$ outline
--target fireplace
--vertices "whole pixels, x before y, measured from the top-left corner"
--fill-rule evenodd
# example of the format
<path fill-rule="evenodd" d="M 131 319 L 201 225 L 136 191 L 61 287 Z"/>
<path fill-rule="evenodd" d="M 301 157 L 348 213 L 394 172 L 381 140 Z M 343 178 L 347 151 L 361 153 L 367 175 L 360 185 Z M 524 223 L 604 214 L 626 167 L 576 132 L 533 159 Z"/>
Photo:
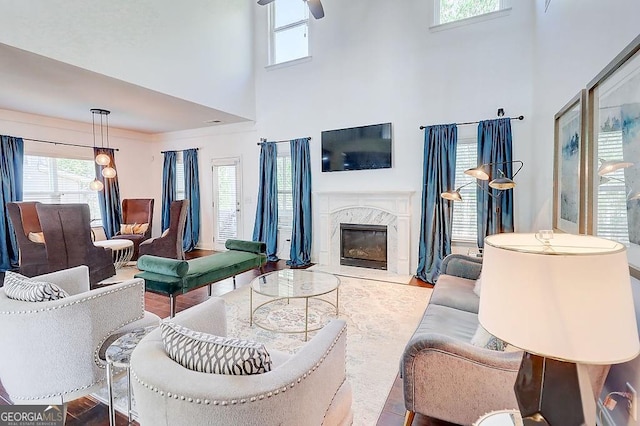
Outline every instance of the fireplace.
<path fill-rule="evenodd" d="M 340 223 L 340 265 L 363 267 L 387 270 L 387 226 L 382 225 L 354 224 Z"/>

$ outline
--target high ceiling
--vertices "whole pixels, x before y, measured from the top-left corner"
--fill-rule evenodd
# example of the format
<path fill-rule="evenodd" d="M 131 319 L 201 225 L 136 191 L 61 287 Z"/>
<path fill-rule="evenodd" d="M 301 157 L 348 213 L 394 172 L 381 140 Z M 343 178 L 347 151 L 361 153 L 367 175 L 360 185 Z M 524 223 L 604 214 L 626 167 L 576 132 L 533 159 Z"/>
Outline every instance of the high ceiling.
<path fill-rule="evenodd" d="M 83 122 L 91 122 L 92 116 L 90 108 L 103 108 L 112 112 L 109 118 L 110 126 L 147 133 L 159 133 L 204 127 L 246 121 L 244 118 L 142 87 L 0 43 L 0 109 L 5 109 Z"/>

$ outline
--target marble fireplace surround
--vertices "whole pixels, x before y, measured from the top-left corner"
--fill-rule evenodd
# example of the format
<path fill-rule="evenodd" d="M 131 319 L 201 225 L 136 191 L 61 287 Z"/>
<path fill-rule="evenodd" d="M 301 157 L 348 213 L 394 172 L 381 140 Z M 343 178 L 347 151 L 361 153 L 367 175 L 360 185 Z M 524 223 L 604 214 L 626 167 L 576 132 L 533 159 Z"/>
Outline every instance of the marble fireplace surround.
<path fill-rule="evenodd" d="M 333 192 L 315 192 L 315 204 L 319 211 L 319 250 L 319 265 L 340 266 L 340 223 L 387 225 L 387 271 L 398 274 L 410 274 L 410 244 L 411 198 L 413 191 L 350 192 L 349 192 L 341 191 Z"/>

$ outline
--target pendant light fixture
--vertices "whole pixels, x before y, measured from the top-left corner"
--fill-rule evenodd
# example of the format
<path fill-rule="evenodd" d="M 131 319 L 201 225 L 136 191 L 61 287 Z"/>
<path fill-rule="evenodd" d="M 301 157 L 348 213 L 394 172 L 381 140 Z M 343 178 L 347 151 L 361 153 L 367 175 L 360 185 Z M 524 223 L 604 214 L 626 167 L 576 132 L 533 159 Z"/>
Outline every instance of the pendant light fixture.
<path fill-rule="evenodd" d="M 109 110 L 95 108 L 91 109 L 92 115 L 94 146 L 95 147 L 96 130 L 95 127 L 95 115 L 100 114 L 100 133 L 101 147 L 104 148 L 106 139 L 106 147 L 109 148 L 109 134 L 108 115 L 111 114 Z M 102 169 L 102 176 L 106 178 L 114 178 L 116 175 L 116 170 L 110 166 L 111 159 L 107 154 L 101 153 L 96 156 L 95 161 L 98 165 L 107 166 Z M 103 189 L 101 188 L 97 190 Z"/>

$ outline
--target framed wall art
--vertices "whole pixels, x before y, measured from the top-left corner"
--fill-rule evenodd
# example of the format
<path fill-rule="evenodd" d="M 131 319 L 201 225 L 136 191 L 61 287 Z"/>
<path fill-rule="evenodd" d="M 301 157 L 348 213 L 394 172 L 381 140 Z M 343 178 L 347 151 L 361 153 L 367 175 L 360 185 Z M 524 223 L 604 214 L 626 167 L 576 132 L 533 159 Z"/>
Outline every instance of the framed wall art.
<path fill-rule="evenodd" d="M 555 115 L 554 144 L 554 183 L 553 206 L 553 229 L 569 233 L 582 233 L 586 232 L 585 168 L 584 164 L 586 159 L 585 149 L 586 107 L 586 90 L 582 90 Z"/>
<path fill-rule="evenodd" d="M 587 225 L 589 233 L 621 242 L 627 246 L 630 269 L 633 276 L 640 279 L 640 36 L 638 36 L 588 85 L 589 151 L 589 163 Z"/>

